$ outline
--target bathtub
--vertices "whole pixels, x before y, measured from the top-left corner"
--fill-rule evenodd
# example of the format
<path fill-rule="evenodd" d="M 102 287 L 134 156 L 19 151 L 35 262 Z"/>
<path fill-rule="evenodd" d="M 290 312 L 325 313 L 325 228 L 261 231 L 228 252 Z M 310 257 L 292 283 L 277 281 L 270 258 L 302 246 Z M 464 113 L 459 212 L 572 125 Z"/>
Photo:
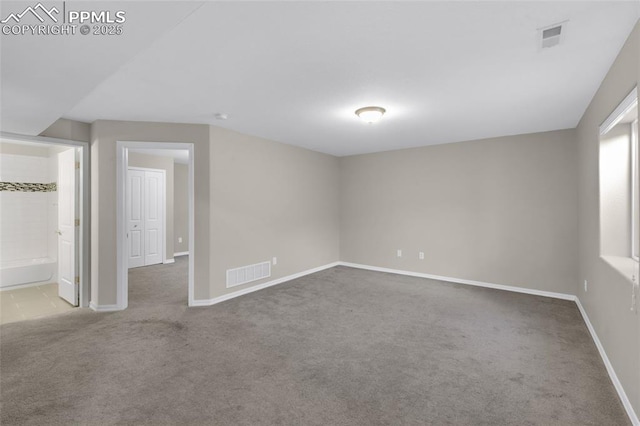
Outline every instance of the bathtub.
<path fill-rule="evenodd" d="M 34 283 L 52 282 L 57 268 L 57 260 L 49 258 L 38 258 L 36 259 L 19 260 L 2 262 L 0 264 L 0 288 L 3 289 L 8 287 L 21 286 Z"/>

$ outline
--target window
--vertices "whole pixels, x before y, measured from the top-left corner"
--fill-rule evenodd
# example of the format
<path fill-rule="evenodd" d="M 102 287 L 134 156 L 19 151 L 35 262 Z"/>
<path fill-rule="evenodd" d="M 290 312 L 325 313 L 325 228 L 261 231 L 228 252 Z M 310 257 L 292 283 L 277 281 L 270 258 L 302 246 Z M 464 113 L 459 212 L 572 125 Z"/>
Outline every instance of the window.
<path fill-rule="evenodd" d="M 638 162 L 638 158 L 639 152 L 638 147 L 639 143 L 638 126 L 638 118 L 636 118 L 631 125 L 631 182 L 632 191 L 631 222 L 632 233 L 631 250 L 631 257 L 638 262 L 639 258 L 640 232 L 640 193 L 639 189 L 640 185 L 640 180 Z"/>
<path fill-rule="evenodd" d="M 640 166 L 638 157 L 640 153 L 638 131 L 638 102 L 637 89 L 634 89 L 611 114 L 600 127 L 599 168 L 600 216 L 600 255 L 611 264 L 626 265 L 625 270 L 633 266 L 637 268 L 640 252 Z"/>

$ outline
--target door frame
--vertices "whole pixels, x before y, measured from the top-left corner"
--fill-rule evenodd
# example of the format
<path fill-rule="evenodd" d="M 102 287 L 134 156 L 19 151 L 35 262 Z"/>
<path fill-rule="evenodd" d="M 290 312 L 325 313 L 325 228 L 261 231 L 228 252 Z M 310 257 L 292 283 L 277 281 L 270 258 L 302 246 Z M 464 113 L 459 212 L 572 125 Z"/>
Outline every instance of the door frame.
<path fill-rule="evenodd" d="M 90 306 L 90 291 L 91 243 L 90 239 L 91 233 L 91 214 L 90 210 L 91 202 L 91 185 L 90 166 L 91 162 L 90 151 L 90 142 L 55 138 L 23 135 L 0 131 L 0 139 L 8 142 L 23 143 L 35 143 L 47 145 L 58 145 L 67 146 L 75 148 L 82 148 L 79 158 L 80 168 L 80 175 L 77 182 L 78 188 L 78 202 L 80 203 L 78 210 L 80 225 L 78 231 L 78 244 L 76 251 L 78 258 L 78 270 L 79 282 L 78 286 L 79 296 L 79 307 L 86 308 Z"/>
<path fill-rule="evenodd" d="M 133 166 L 127 166 L 127 172 L 132 169 L 134 170 L 147 171 L 158 172 L 162 174 L 163 178 L 164 192 L 162 202 L 162 226 L 163 230 L 162 247 L 162 264 L 175 263 L 168 261 L 166 250 L 166 239 L 167 232 L 166 213 L 167 215 L 166 207 L 167 174 L 166 170 Z M 127 267 L 129 270 L 128 263 L 128 257 L 127 260 Z M 126 207 L 126 197 L 125 199 L 125 209 Z"/>
<path fill-rule="evenodd" d="M 170 149 L 185 150 L 189 152 L 188 171 L 188 201 L 189 235 L 188 287 L 188 306 L 194 306 L 194 281 L 195 233 L 194 229 L 195 221 L 194 170 L 194 143 L 167 142 L 116 141 L 116 211 L 117 215 L 116 232 L 117 262 L 117 308 L 122 311 L 128 307 L 128 248 L 126 238 L 127 227 L 126 212 L 126 185 L 127 181 L 129 149 L 143 150 L 148 149 Z"/>

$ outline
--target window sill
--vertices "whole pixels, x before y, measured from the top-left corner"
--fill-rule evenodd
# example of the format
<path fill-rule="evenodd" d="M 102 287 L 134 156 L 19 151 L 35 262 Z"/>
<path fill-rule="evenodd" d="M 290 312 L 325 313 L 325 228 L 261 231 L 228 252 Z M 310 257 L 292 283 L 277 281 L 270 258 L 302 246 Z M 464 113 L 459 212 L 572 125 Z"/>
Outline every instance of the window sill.
<path fill-rule="evenodd" d="M 603 260 L 623 277 L 628 283 L 632 283 L 632 276 L 638 275 L 638 262 L 633 259 L 628 257 L 616 256 L 600 256 Z"/>

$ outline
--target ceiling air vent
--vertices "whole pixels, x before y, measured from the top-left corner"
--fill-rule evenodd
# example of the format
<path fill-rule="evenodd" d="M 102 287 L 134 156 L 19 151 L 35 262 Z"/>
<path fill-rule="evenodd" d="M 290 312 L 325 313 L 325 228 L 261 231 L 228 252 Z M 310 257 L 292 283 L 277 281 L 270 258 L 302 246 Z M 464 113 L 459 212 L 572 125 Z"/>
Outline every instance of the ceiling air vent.
<path fill-rule="evenodd" d="M 561 23 L 559 24 L 555 24 L 549 27 L 543 28 L 541 32 L 542 36 L 541 45 L 542 48 L 550 48 L 555 46 L 559 44 L 562 40 L 564 29 L 565 23 Z"/>

